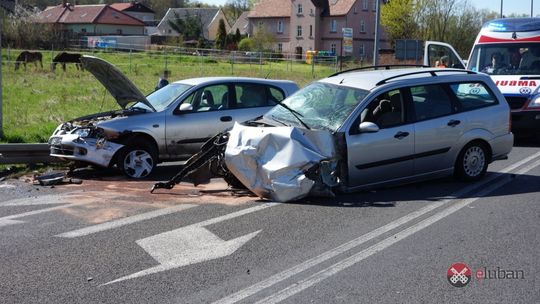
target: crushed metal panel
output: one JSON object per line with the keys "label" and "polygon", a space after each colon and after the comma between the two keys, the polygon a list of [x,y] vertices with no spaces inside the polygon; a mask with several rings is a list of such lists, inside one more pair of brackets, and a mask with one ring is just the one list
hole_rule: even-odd
{"label": "crushed metal panel", "polygon": [[[317,182],[307,177],[305,172],[316,166],[320,166],[321,162],[329,160],[336,160],[336,155],[333,135],[327,130],[310,130],[293,127],[249,127],[237,123],[229,133],[230,137],[225,152],[225,162],[228,169],[251,191],[260,197],[282,202],[300,199],[308,195]],[[323,174],[327,170],[320,170]]]}

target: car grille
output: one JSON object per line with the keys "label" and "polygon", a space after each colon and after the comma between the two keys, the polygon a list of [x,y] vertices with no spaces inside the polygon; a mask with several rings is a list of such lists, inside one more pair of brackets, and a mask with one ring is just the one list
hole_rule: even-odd
{"label": "car grille", "polygon": [[505,97],[511,109],[520,109],[523,107],[527,100],[527,97]]}
{"label": "car grille", "polygon": [[67,146],[63,145],[51,145],[50,148],[50,152],[51,154],[62,155],[74,155],[74,148],[72,147]]}

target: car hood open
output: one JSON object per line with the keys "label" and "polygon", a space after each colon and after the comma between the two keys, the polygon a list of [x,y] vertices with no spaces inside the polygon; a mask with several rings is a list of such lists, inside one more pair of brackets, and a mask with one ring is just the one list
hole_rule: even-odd
{"label": "car hood open", "polygon": [[110,93],[124,110],[128,104],[132,102],[141,102],[154,111],[155,109],[141,92],[122,72],[109,62],[93,56],[83,55],[80,60],[85,69],[94,75],[100,82]]}

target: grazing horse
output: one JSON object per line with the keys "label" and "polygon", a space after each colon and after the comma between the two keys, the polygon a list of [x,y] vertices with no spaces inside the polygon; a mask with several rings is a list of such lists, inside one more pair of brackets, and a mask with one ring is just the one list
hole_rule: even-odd
{"label": "grazing horse", "polygon": [[18,69],[21,63],[24,65],[25,71],[26,69],[26,64],[29,63],[34,62],[34,63],[37,68],[37,65],[38,61],[42,69],[43,68],[42,59],[42,55],[40,52],[36,52],[22,51],[16,59],[15,66],[15,70],[19,70]]}
{"label": "grazing horse", "polygon": [[70,53],[62,52],[55,56],[52,63],[52,70],[54,71],[56,67],[57,64],[62,64],[62,68],[65,72],[66,70],[66,63],[74,63],[76,66],[77,70],[83,70],[83,68],[80,59],[82,55],[77,53]]}

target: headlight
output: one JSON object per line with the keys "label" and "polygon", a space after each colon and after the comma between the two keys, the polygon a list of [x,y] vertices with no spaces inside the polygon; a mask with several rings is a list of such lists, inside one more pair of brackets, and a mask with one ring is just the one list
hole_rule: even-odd
{"label": "headlight", "polygon": [[86,128],[81,128],[83,129],[79,129],[75,130],[73,134],[77,134],[80,137],[85,138],[89,136],[91,131],[90,129]]}
{"label": "headlight", "polygon": [[527,106],[527,108],[540,108],[540,95],[535,95],[537,96],[533,97]]}

